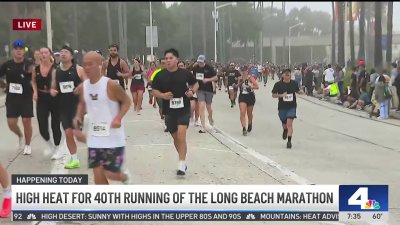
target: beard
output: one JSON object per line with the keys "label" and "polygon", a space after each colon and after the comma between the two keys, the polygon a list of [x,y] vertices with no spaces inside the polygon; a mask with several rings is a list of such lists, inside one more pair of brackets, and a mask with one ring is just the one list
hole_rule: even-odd
{"label": "beard", "polygon": [[110,57],[116,59],[114,58],[118,58],[118,54],[116,53],[112,53],[111,52]]}

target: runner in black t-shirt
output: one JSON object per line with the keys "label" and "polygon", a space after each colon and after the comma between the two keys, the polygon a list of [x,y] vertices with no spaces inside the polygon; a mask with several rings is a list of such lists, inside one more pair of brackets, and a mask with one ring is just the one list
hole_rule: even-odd
{"label": "runner in black t-shirt", "polygon": [[299,90],[299,87],[296,81],[291,80],[291,69],[284,69],[282,72],[282,80],[277,82],[274,86],[272,92],[272,98],[279,98],[278,108],[280,121],[281,120],[284,131],[283,132],[283,138],[285,141],[288,137],[287,148],[291,148],[292,146],[291,140],[293,132],[293,121],[296,117],[296,110],[297,106],[296,99],[296,93],[303,94],[303,92]]}
{"label": "runner in black t-shirt", "polygon": [[[160,71],[158,75],[154,79],[152,85],[154,97],[155,96],[163,99],[163,112],[167,115],[165,119],[168,131],[171,133],[179,156],[179,162],[177,175],[185,175],[187,168],[185,160],[187,151],[186,136],[187,129],[189,125],[190,111],[190,99],[197,90],[199,86],[195,78],[190,73],[188,70],[177,68],[179,54],[177,50],[173,49],[168,49],[164,54],[167,65],[165,70]],[[192,89],[189,89],[187,85],[192,85]]]}
{"label": "runner in black t-shirt", "polygon": [[197,60],[198,65],[193,68],[193,74],[199,83],[199,91],[197,92],[197,96],[199,104],[200,119],[201,121],[202,127],[199,133],[205,133],[205,108],[207,109],[209,122],[212,127],[214,124],[212,113],[212,108],[211,106],[214,93],[213,92],[213,86],[212,82],[217,80],[216,72],[213,67],[205,63],[205,55],[200,55]]}
{"label": "runner in black t-shirt", "polygon": [[[24,54],[25,44],[21,41],[18,40],[13,43],[13,49],[12,51],[13,59],[5,62],[0,68],[0,78],[6,76],[7,89],[6,90],[6,113],[9,129],[19,137],[19,150],[24,149],[23,155],[31,155],[31,149],[30,144],[32,136],[32,126],[31,119],[33,116],[33,93],[31,83],[31,76],[34,65],[33,63],[24,58]],[[25,145],[23,135],[18,125],[18,118],[22,116],[22,121],[24,129],[25,141]]]}
{"label": "runner in black t-shirt", "polygon": [[240,72],[239,71],[235,69],[235,67],[234,63],[230,63],[229,69],[226,72],[227,81],[228,91],[229,95],[228,96],[231,102],[231,107],[232,109],[235,104],[236,106],[236,101],[238,89],[238,80],[241,76]]}

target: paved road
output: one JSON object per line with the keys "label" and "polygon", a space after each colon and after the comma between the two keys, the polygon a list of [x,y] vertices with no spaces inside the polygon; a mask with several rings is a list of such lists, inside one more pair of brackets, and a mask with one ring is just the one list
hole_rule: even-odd
{"label": "paved road", "polygon": [[[133,175],[134,183],[139,184],[295,184],[299,183],[334,184],[390,184],[391,224],[400,224],[398,214],[399,203],[393,200],[399,199],[398,187],[399,183],[396,175],[396,161],[399,157],[399,148],[395,142],[394,135],[399,126],[369,120],[355,116],[346,114],[303,100],[299,100],[298,118],[295,122],[295,132],[292,150],[287,150],[281,136],[281,129],[277,115],[277,103],[269,94],[272,83],[267,88],[262,87],[257,93],[257,101],[255,109],[254,131],[247,138],[241,135],[238,107],[231,109],[225,93],[220,91],[215,98],[215,117],[217,132],[210,134],[198,134],[198,128],[191,127],[188,134],[189,151],[188,164],[189,168],[187,176],[183,179],[177,179],[175,173],[177,157],[169,134],[162,132],[163,128],[156,110],[148,105],[147,93],[144,100],[144,110],[141,116],[135,115],[131,110],[125,120],[128,139],[126,165]],[[79,144],[79,154],[82,164],[80,169],[69,171],[62,168],[62,160],[52,162],[41,153],[45,145],[38,133],[38,127],[35,118],[33,127],[34,131],[32,147],[33,156],[23,156],[21,152],[16,151],[17,138],[7,130],[5,115],[5,107],[0,109],[0,131],[2,135],[2,144],[0,148],[0,159],[12,173],[77,173],[88,173],[90,182],[93,183],[92,173],[87,168],[87,153],[84,145]],[[186,222],[127,222],[123,224],[189,224]],[[308,223],[296,222],[295,224],[339,224],[337,223]],[[0,223],[8,224],[10,220],[2,219]],[[40,225],[57,223],[39,222]],[[89,222],[75,224],[101,224]],[[229,224],[221,222],[212,222],[212,224]],[[264,224],[253,221],[251,224]],[[68,224],[60,222],[56,224]]]}

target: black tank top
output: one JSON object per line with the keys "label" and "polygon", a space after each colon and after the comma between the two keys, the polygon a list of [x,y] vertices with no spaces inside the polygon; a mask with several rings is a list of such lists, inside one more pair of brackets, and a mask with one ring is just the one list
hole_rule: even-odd
{"label": "black tank top", "polygon": [[143,79],[142,72],[143,72],[141,68],[138,70],[137,71],[134,67],[132,73],[133,78],[131,83],[131,87],[133,85],[144,85],[144,81]]}
{"label": "black tank top", "polygon": [[[249,77],[245,80],[241,80],[239,83],[240,95],[243,95],[243,91],[244,89],[242,85],[244,82],[246,86],[247,85],[250,85],[247,83],[251,82],[251,78]],[[247,94],[250,95],[254,95],[254,91],[249,87],[250,88],[246,88]]]}
{"label": "black tank top", "polygon": [[[32,95],[33,91],[31,84],[31,72],[28,72],[29,67],[34,63],[25,59],[20,63],[15,63],[13,59],[6,62],[2,66],[5,70],[6,80],[8,84],[7,91],[7,99],[19,99],[15,101],[22,99],[27,100],[32,99]],[[0,76],[2,75],[4,74],[0,74]]]}
{"label": "black tank top", "polygon": [[111,62],[111,58],[110,57],[107,68],[107,72],[106,76],[113,80],[119,80],[120,85],[125,89],[124,84],[124,79],[122,77],[118,77],[117,74],[117,72],[121,72],[122,70],[120,66],[120,59],[119,57],[117,63],[114,67]]}
{"label": "black tank top", "polygon": [[46,77],[44,77],[41,73],[40,69],[40,65],[37,65],[35,68],[35,72],[36,74],[35,78],[38,90],[44,90],[49,91],[51,87],[52,73],[55,68],[56,68],[56,64],[53,64],[49,70],[49,71]]}
{"label": "black tank top", "polygon": [[82,81],[79,76],[77,72],[76,65],[72,65],[67,71],[63,71],[59,66],[56,71],[56,77],[58,94],[60,103],[61,106],[65,106],[67,107],[78,103],[79,99],[79,96],[75,95],[73,92],[75,89]]}

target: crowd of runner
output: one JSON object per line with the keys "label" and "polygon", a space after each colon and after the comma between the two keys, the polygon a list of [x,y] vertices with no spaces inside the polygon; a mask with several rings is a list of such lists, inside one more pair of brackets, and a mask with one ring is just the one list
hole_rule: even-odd
{"label": "crowd of runner", "polygon": [[[118,54],[119,46],[115,44],[109,46],[107,55],[98,50],[88,52],[83,57],[81,65],[74,61],[74,51],[68,46],[64,46],[54,54],[48,47],[43,47],[34,52],[34,60],[30,60],[25,57],[25,44],[21,41],[13,42],[12,59],[2,64],[0,68],[0,78],[5,77],[5,80],[0,80],[0,86],[6,88],[6,116],[9,129],[19,138],[18,148],[26,155],[31,155],[32,123],[35,104],[40,136],[49,144],[44,153],[53,161],[63,158],[60,146],[63,131],[69,153],[64,165],[64,169],[73,169],[81,167],[77,152],[77,141],[87,143],[89,168],[93,169],[95,184],[108,184],[108,180],[116,180],[128,185],[132,182],[130,172],[122,169],[126,140],[123,118],[131,110],[140,116],[143,104],[143,96],[147,89],[150,105],[158,110],[160,117],[165,123],[164,131],[171,134],[178,156],[177,176],[184,176],[188,168],[186,161],[187,151],[186,134],[189,126],[199,127],[199,133],[203,134],[208,132],[207,120],[212,129],[214,125],[212,102],[214,95],[218,92],[227,96],[227,103],[232,108],[239,104],[241,131],[245,137],[253,130],[253,111],[256,101],[255,90],[259,89],[260,84],[266,86],[269,79],[276,81],[271,91],[272,97],[278,99],[278,114],[282,128],[282,137],[288,149],[292,148],[293,122],[296,117],[297,100],[295,95],[305,93],[310,96],[322,92],[322,99],[328,96],[339,96],[343,104],[348,104],[350,108],[364,105],[376,101],[382,104],[382,95],[385,103],[380,106],[381,118],[387,118],[382,113],[388,103],[387,92],[393,93],[396,89],[386,88],[389,82],[399,90],[400,76],[387,77],[384,70],[367,75],[364,64],[360,64],[359,72],[354,68],[349,93],[343,91],[344,71],[339,65],[334,68],[329,65],[296,65],[289,69],[286,65],[263,64],[240,64],[232,62],[225,64],[218,64],[207,60],[205,55],[199,55],[197,60],[180,61],[177,49],[166,49],[162,58],[150,63],[148,67],[138,58],[124,60]],[[0,165],[0,182],[4,190],[4,198],[0,217],[9,217],[11,213],[11,193],[9,179],[5,169]],[[88,129],[83,129],[84,119],[89,121]],[[23,131],[18,125],[18,118],[22,119]],[[372,90],[366,91],[367,82],[371,84]],[[400,67],[393,65],[397,72],[400,72]],[[129,89],[132,99],[127,93]],[[49,130],[49,117],[51,117]]]}

